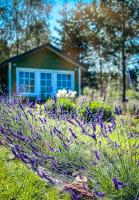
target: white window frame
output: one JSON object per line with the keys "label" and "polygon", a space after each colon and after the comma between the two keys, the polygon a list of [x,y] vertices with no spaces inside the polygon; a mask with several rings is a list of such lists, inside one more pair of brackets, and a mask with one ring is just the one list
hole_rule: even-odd
{"label": "white window frame", "polygon": [[[71,76],[71,90],[74,91],[75,89],[75,73],[74,71],[64,70],[57,70],[41,69],[25,68],[16,68],[16,91],[18,95],[21,96],[40,96],[40,92],[41,82],[40,73],[51,73],[52,75],[52,85],[53,89],[51,90],[53,90],[52,95],[56,94],[57,92],[57,74],[70,74]],[[34,88],[35,86],[35,92],[33,93],[23,93],[23,92],[19,94],[18,94],[19,82],[19,72],[22,72],[20,71],[25,72],[34,72],[35,83]]]}
{"label": "white window frame", "polygon": [[52,96],[54,92],[53,85],[53,75],[52,70],[44,70],[40,69],[39,72],[39,79],[40,77],[39,84],[39,92],[38,93],[40,97],[41,95],[41,73],[50,73],[51,75],[51,79],[52,85],[51,83],[52,91]]}
{"label": "white window frame", "polygon": [[[16,68],[16,93],[20,96],[36,96],[37,95],[36,86],[37,85],[36,80],[37,77],[34,69],[26,68]],[[18,90],[19,88],[19,72],[33,72],[34,74],[34,79],[35,83],[34,81],[34,86],[35,90],[34,93],[19,92]]]}
{"label": "white window frame", "polygon": [[[58,89],[57,82],[57,74],[64,74],[69,75],[67,74],[71,75],[71,90],[74,91],[75,90],[74,85],[75,87],[75,80],[74,82],[75,78],[74,71],[61,71],[63,70],[60,71],[60,70],[55,73],[55,77],[56,83],[55,82],[56,88],[55,92],[57,92],[57,87]],[[67,88],[62,88],[65,89]]]}

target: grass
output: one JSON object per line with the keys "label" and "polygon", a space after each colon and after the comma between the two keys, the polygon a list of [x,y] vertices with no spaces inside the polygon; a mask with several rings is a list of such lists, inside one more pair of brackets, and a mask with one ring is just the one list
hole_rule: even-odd
{"label": "grass", "polygon": [[16,159],[10,158],[12,155],[6,148],[2,147],[0,147],[0,199],[3,200],[61,200],[70,200],[69,194],[61,192],[57,189],[56,188],[49,185],[29,169],[22,163]]}

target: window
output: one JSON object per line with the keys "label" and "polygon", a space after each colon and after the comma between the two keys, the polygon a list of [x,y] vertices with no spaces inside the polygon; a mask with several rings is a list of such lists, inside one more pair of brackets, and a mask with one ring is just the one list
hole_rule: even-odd
{"label": "window", "polygon": [[72,83],[71,74],[62,73],[58,73],[57,76],[57,91],[58,89],[62,89],[71,90],[72,88]]}
{"label": "window", "polygon": [[24,71],[19,71],[18,74],[18,93],[34,94],[35,92],[35,74],[34,72]]}
{"label": "window", "polygon": [[43,98],[48,98],[53,95],[56,94],[59,89],[74,90],[74,72],[72,71],[52,70],[35,69],[25,68],[17,68],[16,70],[16,74],[17,80],[16,78],[17,93],[21,95],[21,94],[27,96],[35,96]]}
{"label": "window", "polygon": [[50,98],[48,97],[52,96],[52,73],[48,73],[42,72],[40,75],[41,87],[40,91],[41,93],[41,97],[44,98]]}

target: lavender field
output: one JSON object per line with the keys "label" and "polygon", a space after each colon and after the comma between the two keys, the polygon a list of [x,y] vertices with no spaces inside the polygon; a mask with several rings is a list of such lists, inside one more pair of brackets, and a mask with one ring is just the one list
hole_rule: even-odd
{"label": "lavender field", "polygon": [[[122,111],[120,106],[113,108],[104,103],[96,102],[93,106],[95,106],[95,112],[92,111],[91,104],[77,106],[74,100],[60,98],[56,98],[49,100],[45,103],[33,103],[27,100],[24,103],[22,99],[14,98],[10,101],[5,97],[1,95],[0,100],[0,149],[5,148],[10,152],[13,160],[23,163],[32,172],[42,179],[43,182],[67,194],[67,199],[87,199],[130,200],[139,200],[139,117],[128,112]],[[63,199],[55,196],[49,199]],[[39,199],[45,199],[44,197]]]}

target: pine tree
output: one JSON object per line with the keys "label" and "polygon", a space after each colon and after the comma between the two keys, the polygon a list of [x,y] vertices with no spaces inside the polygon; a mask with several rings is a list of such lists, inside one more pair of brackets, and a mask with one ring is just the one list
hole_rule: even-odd
{"label": "pine tree", "polygon": [[122,70],[123,82],[123,92],[122,99],[124,103],[126,100],[126,79],[127,65],[127,61],[139,51],[139,47],[138,45],[137,38],[139,35],[139,13],[138,15],[139,8],[138,1],[136,0],[116,0],[118,1],[104,0],[106,1],[101,1],[100,10],[101,8],[101,13],[103,13],[104,18],[105,38],[107,38],[107,49],[106,53],[112,57],[112,56],[116,59],[118,59],[122,62],[118,64],[121,65]]}
{"label": "pine tree", "polygon": [[[123,93],[122,98],[124,103],[126,100],[126,73],[128,65],[128,61],[137,53],[139,49],[137,39],[139,35],[139,22],[138,24],[139,16],[138,12],[139,8],[138,6],[137,0],[118,0],[114,1],[110,0],[103,0],[95,1],[95,0],[91,3],[86,4],[81,2],[74,7],[74,9],[71,9],[67,16],[67,20],[64,21],[63,25],[63,29],[64,35],[62,35],[62,48],[80,61],[85,62],[88,54],[92,55],[92,61],[91,56],[88,60],[88,66],[95,62],[95,66],[99,66],[100,70],[100,85],[103,86],[103,78],[102,80],[103,69],[105,65],[111,70],[109,66],[113,66],[113,70],[115,71],[119,70],[119,74],[122,73],[123,81]],[[92,62],[94,56],[98,59]],[[81,55],[83,55],[83,59],[81,59]]]}

